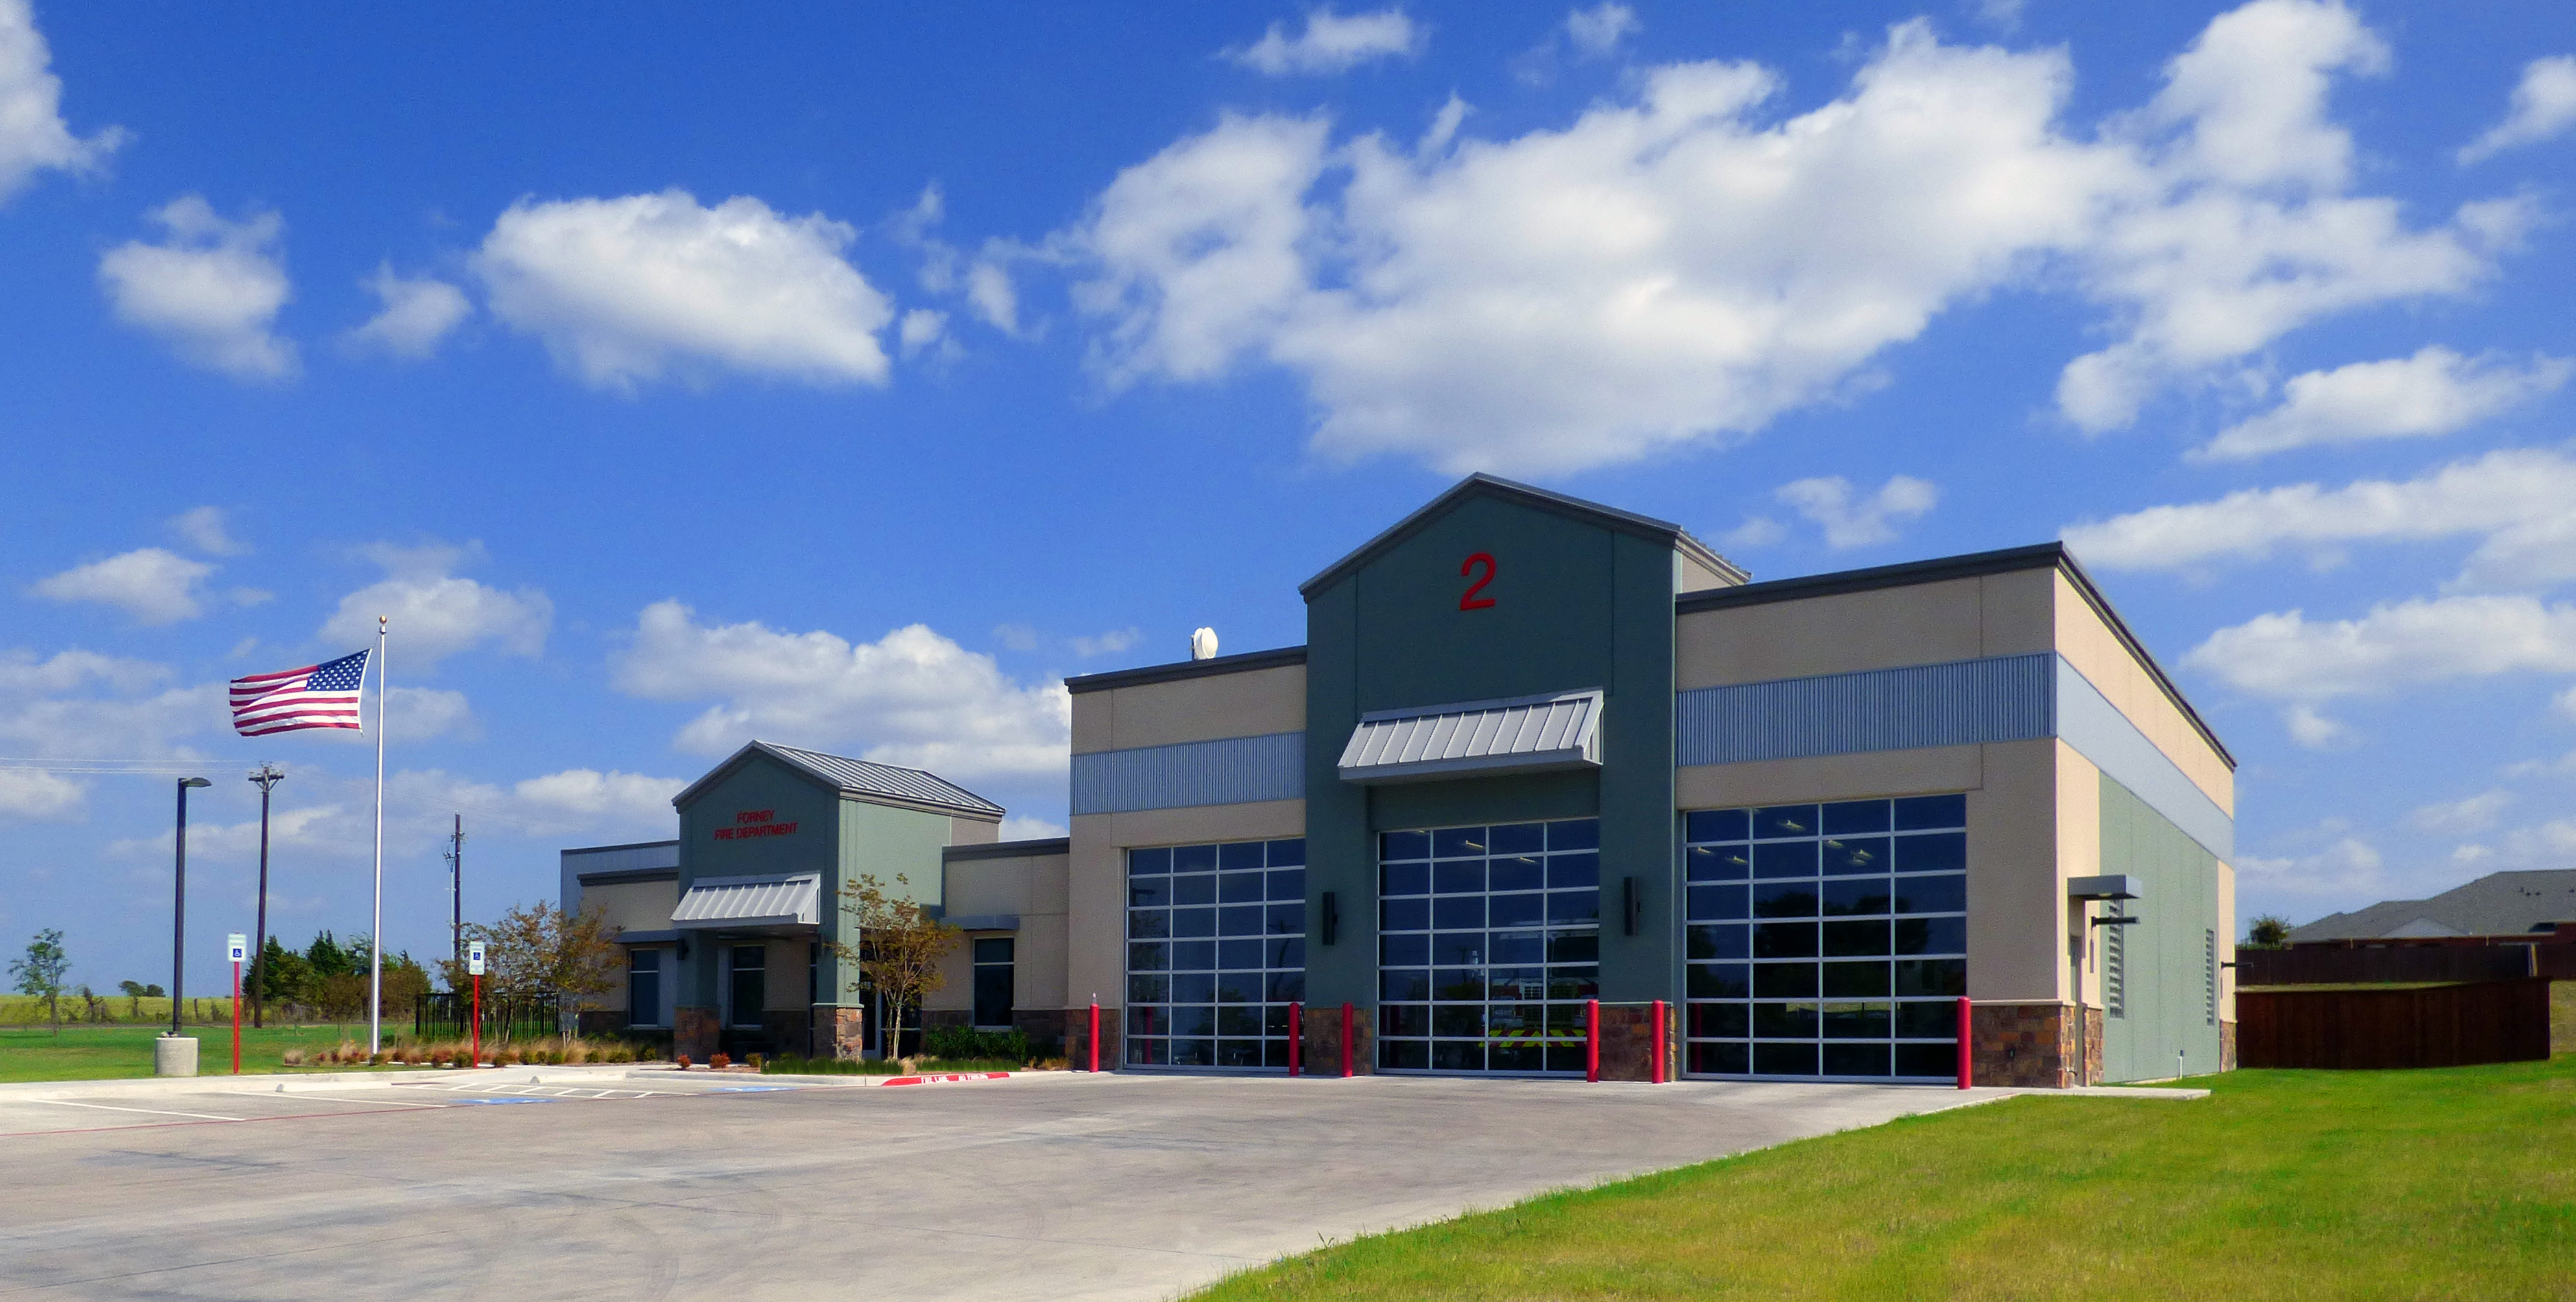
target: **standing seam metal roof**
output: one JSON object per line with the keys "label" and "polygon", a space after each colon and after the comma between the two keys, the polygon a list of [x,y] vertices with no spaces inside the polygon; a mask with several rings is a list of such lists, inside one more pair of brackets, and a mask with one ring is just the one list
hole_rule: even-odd
{"label": "standing seam metal roof", "polygon": [[1597,733],[1603,693],[1589,691],[1368,714],[1355,728],[1337,765],[1344,780],[1378,781],[1461,772],[1549,768],[1598,763]]}
{"label": "standing seam metal roof", "polygon": [[755,750],[802,771],[842,792],[867,795],[972,814],[1000,817],[1008,812],[1003,807],[924,770],[882,764],[755,740],[673,798],[674,807],[685,803],[712,780],[731,771],[747,755]]}

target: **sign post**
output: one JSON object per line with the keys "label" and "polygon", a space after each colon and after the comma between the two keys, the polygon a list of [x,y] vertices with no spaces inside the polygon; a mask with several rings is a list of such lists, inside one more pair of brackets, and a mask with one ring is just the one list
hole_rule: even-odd
{"label": "sign post", "polygon": [[240,1014],[241,968],[247,954],[247,938],[241,933],[229,933],[227,940],[228,959],[232,968],[232,1074],[241,1074],[241,1018]]}
{"label": "sign post", "polygon": [[467,944],[467,968],[473,982],[471,1033],[471,1047],[468,1067],[480,1066],[479,1038],[480,1030],[480,993],[485,964],[485,942],[477,940]]}

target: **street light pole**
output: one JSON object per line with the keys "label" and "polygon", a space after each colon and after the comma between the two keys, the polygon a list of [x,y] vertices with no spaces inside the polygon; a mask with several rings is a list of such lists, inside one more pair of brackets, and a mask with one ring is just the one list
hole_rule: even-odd
{"label": "street light pole", "polygon": [[265,913],[268,897],[269,819],[271,788],[286,775],[269,763],[263,763],[257,772],[249,776],[248,780],[261,788],[262,797],[256,937],[251,962],[251,986],[255,1028],[264,1026],[264,985]]}
{"label": "street light pole", "polygon": [[185,866],[186,828],[188,791],[192,788],[203,788],[211,785],[206,779],[195,777],[178,779],[176,796],[177,806],[175,839],[174,968],[171,989],[172,1017],[170,1035],[176,1038],[181,1032],[184,967]]}

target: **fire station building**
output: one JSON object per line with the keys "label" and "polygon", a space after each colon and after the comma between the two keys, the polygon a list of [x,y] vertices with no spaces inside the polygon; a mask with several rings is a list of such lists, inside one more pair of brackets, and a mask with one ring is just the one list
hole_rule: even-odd
{"label": "fire station building", "polygon": [[1069,838],[999,843],[1000,807],[927,773],[755,742],[678,796],[678,841],[564,852],[564,899],[607,908],[631,957],[623,1020],[673,1030],[680,1052],[709,1053],[726,1041],[821,1053],[877,1052],[874,1016],[829,955],[838,886],[862,871],[907,886],[966,934],[929,1021],[1024,1029],[1082,1059],[1096,1001],[1104,1067],[1145,1071],[1284,1071],[1296,1005],[1308,1062],[1362,1072],[1520,1075],[1581,1073],[1595,1003],[1603,1072],[1791,1080],[1950,1081],[1959,1063],[1959,999],[1971,1000],[1970,1058],[1979,1083],[2065,1086],[2233,1067],[2233,759],[2075,561],[2053,544],[1757,584],[1675,525],[1483,475],[1471,477],[1307,581],[1305,645],[1074,678]]}

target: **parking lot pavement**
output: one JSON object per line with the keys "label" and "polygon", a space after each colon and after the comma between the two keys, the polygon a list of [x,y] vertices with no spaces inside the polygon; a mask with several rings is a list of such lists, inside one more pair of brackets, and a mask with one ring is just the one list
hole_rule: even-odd
{"label": "parking lot pavement", "polygon": [[777,1297],[1160,1298],[1320,1241],[1446,1217],[1540,1193],[2000,1096],[2001,1090],[1689,1082],[1664,1086],[1406,1078],[1020,1077],[906,1089],[771,1085],[754,1078],[659,1074],[562,1082],[458,1080],[341,1084],[303,1094],[226,1089],[0,1102],[0,1297],[320,1299],[521,1295],[645,1299],[712,1293]]}

